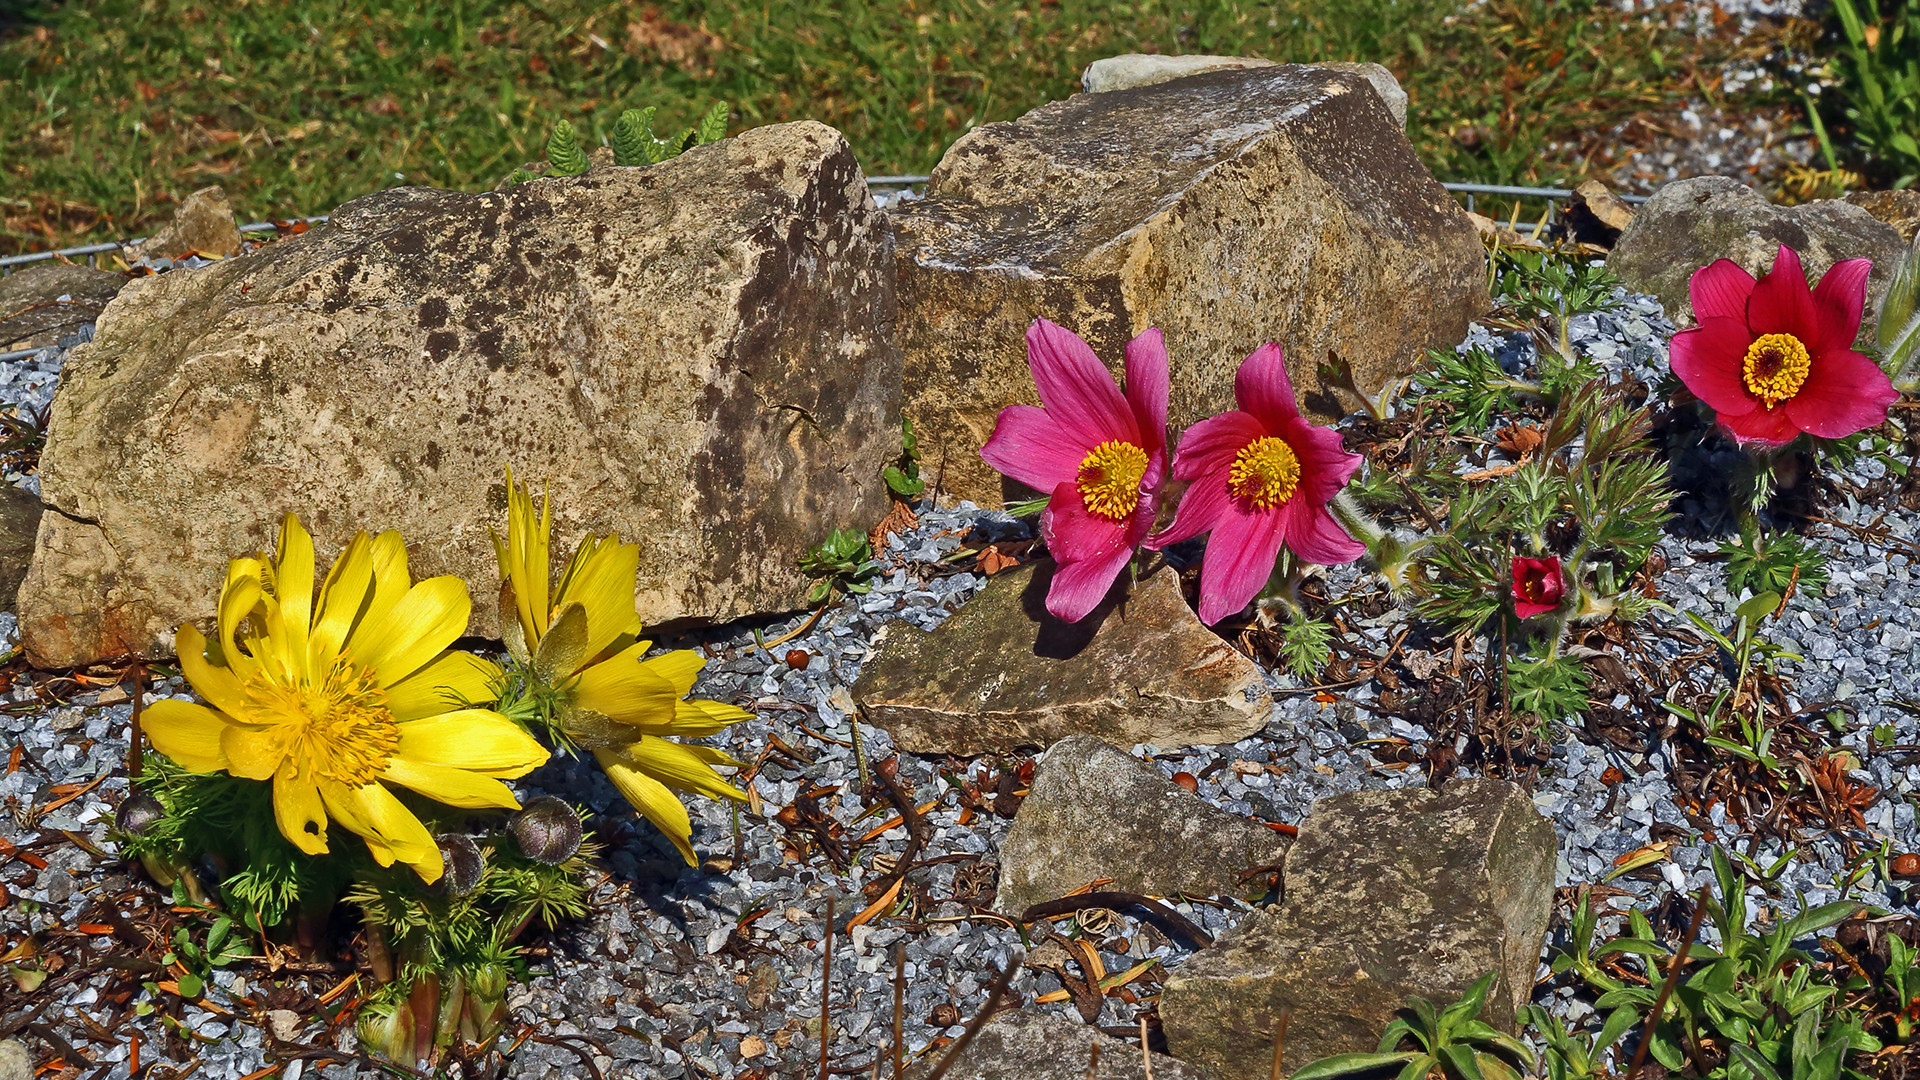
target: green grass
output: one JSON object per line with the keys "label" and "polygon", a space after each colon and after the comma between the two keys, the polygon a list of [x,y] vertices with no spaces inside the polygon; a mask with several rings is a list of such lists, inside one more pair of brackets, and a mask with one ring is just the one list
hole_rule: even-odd
{"label": "green grass", "polygon": [[1393,69],[1410,91],[1412,139],[1436,174],[1449,180],[1558,181],[1586,175],[1583,153],[1613,122],[1678,100],[1704,45],[1655,16],[1626,18],[1594,0],[1345,0],[1140,0],[895,0],[867,5],[820,0],[662,0],[658,7],[638,3],[354,0],[65,0],[31,0],[26,16],[0,39],[0,254],[142,233],[170,214],[171,204],[201,185],[222,183],[245,219],[319,213],[368,190],[405,183],[479,190],[539,154],[548,126],[564,115],[597,144],[622,108],[659,104],[662,130],[691,123],[716,98],[734,104],[734,129],[807,117],[844,130],[871,174],[927,171],[958,134],[1071,93],[1086,62],[1122,51],[1257,54],[1279,60],[1376,59]]}

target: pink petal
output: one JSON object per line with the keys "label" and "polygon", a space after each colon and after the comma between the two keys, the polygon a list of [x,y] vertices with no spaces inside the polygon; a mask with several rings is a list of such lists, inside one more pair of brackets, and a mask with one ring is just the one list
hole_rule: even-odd
{"label": "pink petal", "polygon": [[1077,442],[1072,434],[1062,429],[1051,414],[1039,407],[1014,404],[1000,411],[994,432],[980,452],[982,458],[997,471],[1038,491],[1048,492],[1077,478],[1079,466],[1092,446]]}
{"label": "pink petal", "polygon": [[1720,259],[1695,271],[1689,282],[1690,300],[1696,322],[1715,317],[1745,320],[1748,302],[1756,283],[1754,277],[1732,260]]}
{"label": "pink petal", "polygon": [[1209,539],[1201,573],[1199,615],[1204,623],[1214,624],[1243,610],[1262,590],[1270,578],[1281,546],[1280,508],[1250,515],[1234,507],[1217,522]]}
{"label": "pink petal", "polygon": [[1048,612],[1063,620],[1076,623],[1099,605],[1153,523],[1152,500],[1146,500],[1126,522],[1112,523],[1087,511],[1075,484],[1064,484],[1055,489],[1042,523],[1049,549],[1058,564],[1046,600]]}
{"label": "pink petal", "polygon": [[1741,377],[1745,356],[1754,339],[1744,320],[1718,316],[1702,318],[1699,327],[1677,333],[1670,343],[1670,364],[1673,371],[1693,394],[1723,417],[1744,415],[1759,407],[1758,399],[1747,390]]}
{"label": "pink petal", "polygon": [[1204,474],[1185,490],[1177,507],[1174,521],[1166,530],[1146,537],[1143,543],[1149,549],[1158,550],[1212,530],[1226,514],[1233,512],[1226,489],[1226,473],[1222,471]]}
{"label": "pink petal", "polygon": [[1081,337],[1041,317],[1030,326],[1027,333],[1030,367],[1043,405],[1062,428],[1075,436],[1077,443],[1090,449],[1103,441],[1116,440],[1142,445],[1142,437],[1132,411],[1108,371]]}
{"label": "pink petal", "polygon": [[1307,562],[1330,566],[1353,562],[1367,552],[1365,545],[1354,539],[1342,528],[1323,502],[1297,497],[1280,507],[1284,512],[1281,528],[1285,544],[1301,559]]}
{"label": "pink petal", "polygon": [[1778,445],[1791,441],[1800,434],[1800,430],[1789,418],[1785,408],[1772,409],[1756,408],[1748,414],[1734,416],[1722,414],[1719,418],[1720,426],[1739,441]]}
{"label": "pink petal", "polygon": [[1186,429],[1179,439],[1174,466],[1174,475],[1184,480],[1192,480],[1209,472],[1219,472],[1223,477],[1240,450],[1250,443],[1271,433],[1253,415],[1240,411],[1229,411],[1201,421]]}
{"label": "pink petal", "polygon": [[1798,255],[1791,249],[1782,245],[1771,270],[1758,281],[1748,303],[1746,317],[1748,328],[1757,336],[1772,333],[1790,334],[1811,348],[1819,340],[1820,322]]}
{"label": "pink petal", "polygon": [[1316,426],[1297,416],[1288,423],[1282,435],[1301,463],[1301,486],[1295,500],[1324,505],[1349,482],[1362,463],[1362,455],[1345,452],[1341,434],[1332,428]]}
{"label": "pink petal", "polygon": [[1850,349],[1858,334],[1863,312],[1871,261],[1865,257],[1839,261],[1829,269],[1812,294],[1820,324],[1819,342],[1806,342],[1815,351],[1821,353]]}
{"label": "pink petal", "polygon": [[1780,407],[1796,427],[1821,438],[1841,438],[1886,422],[1889,406],[1900,398],[1886,373],[1872,360],[1850,349],[1842,349],[1817,355],[1802,390]]}
{"label": "pink petal", "polygon": [[1517,596],[1513,600],[1516,615],[1523,620],[1555,610],[1560,605],[1556,602],[1551,604],[1534,602],[1522,599]]}
{"label": "pink petal", "polygon": [[1236,373],[1235,396],[1240,408],[1255,417],[1271,431],[1277,431],[1283,422],[1299,415],[1298,405],[1289,377],[1284,356],[1278,344],[1268,343],[1261,346],[1244,360]]}
{"label": "pink petal", "polygon": [[1170,382],[1168,359],[1162,332],[1157,328],[1150,328],[1127,343],[1125,351],[1126,396],[1149,452],[1165,448]]}

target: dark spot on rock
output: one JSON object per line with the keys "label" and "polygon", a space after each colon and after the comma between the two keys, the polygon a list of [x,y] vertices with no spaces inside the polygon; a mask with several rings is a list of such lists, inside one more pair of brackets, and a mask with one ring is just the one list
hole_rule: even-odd
{"label": "dark spot on rock", "polygon": [[425,349],[432,360],[442,361],[460,346],[459,334],[449,331],[438,331],[428,335]]}
{"label": "dark spot on rock", "polygon": [[427,449],[422,458],[423,463],[432,471],[439,471],[443,457],[441,448],[437,442],[429,441]]}
{"label": "dark spot on rock", "polygon": [[473,341],[474,348],[486,359],[489,369],[496,371],[509,366],[511,362],[503,353],[504,332],[496,327],[478,334]]}
{"label": "dark spot on rock", "polygon": [[442,297],[429,297],[421,303],[418,310],[418,323],[421,328],[431,330],[444,326],[450,316],[450,309],[447,300]]}

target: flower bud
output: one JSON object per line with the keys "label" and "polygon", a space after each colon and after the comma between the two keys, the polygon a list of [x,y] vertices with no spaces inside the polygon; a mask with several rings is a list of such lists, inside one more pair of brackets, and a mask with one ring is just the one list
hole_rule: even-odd
{"label": "flower bud", "polygon": [[445,834],[436,839],[445,869],[437,885],[448,894],[456,896],[466,895],[479,885],[485,869],[484,858],[474,841],[468,836],[456,834]]}
{"label": "flower bud", "polygon": [[153,796],[143,792],[135,792],[126,797],[121,803],[115,817],[116,829],[130,836],[141,836],[154,824],[166,817],[166,808]]}
{"label": "flower bud", "polygon": [[572,857],[581,845],[582,829],[578,815],[562,800],[547,795],[529,801],[510,821],[508,827],[521,851],[529,858],[548,865],[557,865]]}
{"label": "flower bud", "polygon": [[408,1001],[404,999],[396,1002],[368,1006],[362,1010],[355,1029],[362,1048],[402,1064],[411,1065],[415,1060],[415,1025],[413,1011]]}

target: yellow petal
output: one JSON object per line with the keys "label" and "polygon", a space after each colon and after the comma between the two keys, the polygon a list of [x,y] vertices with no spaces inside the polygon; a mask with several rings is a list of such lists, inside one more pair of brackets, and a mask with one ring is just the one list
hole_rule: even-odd
{"label": "yellow petal", "polygon": [[239,640],[243,625],[263,599],[263,588],[258,573],[238,573],[243,564],[254,563],[254,560],[235,559],[230,563],[228,580],[220,596],[217,617],[220,643],[229,665],[238,669],[242,664]]}
{"label": "yellow petal", "polygon": [[207,640],[191,625],[182,625],[176,633],[176,649],[183,674],[195,690],[216,708],[231,715],[240,711],[245,699],[242,679],[232,669],[209,662],[205,654]]}
{"label": "yellow petal", "polygon": [[387,689],[388,707],[396,721],[407,721],[496,701],[501,672],[498,666],[473,654],[457,651],[446,653]]}
{"label": "yellow petal", "polygon": [[[373,585],[372,595],[356,624],[357,628],[379,626],[412,587],[405,543],[397,531],[388,530],[375,537],[371,546]],[[349,639],[356,633],[349,631]]]}
{"label": "yellow petal", "polygon": [[424,881],[431,883],[441,877],[443,866],[438,848],[425,826],[393,794],[377,783],[352,787],[324,782],[320,790],[327,812],[339,824],[367,840],[369,848],[384,866],[396,861],[410,865]]}
{"label": "yellow petal", "polygon": [[624,752],[616,750],[594,750],[595,755],[606,775],[627,801],[671,840],[689,865],[697,865],[697,859],[690,842],[691,834],[690,818],[686,809],[675,795],[658,781],[647,775]]}
{"label": "yellow petal", "polygon": [[193,773],[211,773],[228,769],[228,761],[222,747],[222,733],[230,726],[226,718],[202,705],[168,698],[148,706],[142,712],[141,727],[151,747]]}
{"label": "yellow petal", "polygon": [[289,757],[289,735],[285,727],[258,728],[230,723],[221,734],[221,747],[228,761],[227,770],[234,775],[250,779],[265,780],[276,775]]}
{"label": "yellow petal", "polygon": [[564,573],[554,603],[556,609],[564,610],[568,605],[578,603],[586,610],[589,624],[587,658],[599,655],[636,621],[634,599],[639,550],[636,544],[622,544],[610,536],[584,538]]}
{"label": "yellow petal", "polygon": [[311,643],[313,655],[320,666],[330,666],[333,658],[337,656],[351,629],[366,604],[372,589],[373,575],[372,540],[365,531],[359,531],[333,565],[321,590]]}
{"label": "yellow petal", "polygon": [[676,696],[683,696],[690,692],[706,661],[700,654],[692,650],[678,650],[658,656],[649,658],[643,662],[643,666],[664,678],[676,688]]}
{"label": "yellow petal", "polygon": [[394,756],[421,763],[460,768],[490,776],[509,779],[521,777],[547,761],[551,753],[516,724],[499,713],[486,710],[467,710],[399,723],[399,744]]}
{"label": "yellow petal", "polygon": [[544,514],[536,514],[529,489],[516,485],[509,465],[506,471],[508,495],[508,536],[504,542],[495,534],[494,540],[501,579],[513,586],[518,620],[523,629],[529,650],[537,647],[549,626],[551,500],[547,498]]}
{"label": "yellow petal", "polygon": [[307,663],[306,650],[312,623],[312,609],[315,578],[315,553],[311,537],[293,513],[287,513],[283,520],[276,569],[276,581],[279,591],[280,608],[286,627],[288,647],[291,654],[300,658],[302,664]]}
{"label": "yellow petal", "polygon": [[702,737],[714,734],[731,724],[754,717],[750,711],[716,701],[696,699],[677,702],[675,718],[665,731],[656,733],[688,737]]}
{"label": "yellow petal", "polygon": [[721,751],[709,747],[683,744],[652,736],[644,736],[620,752],[626,760],[669,787],[677,790],[745,801],[746,795],[730,784],[712,769],[716,765],[736,766],[741,764]]}
{"label": "yellow petal", "polygon": [[447,648],[466,630],[471,606],[464,581],[451,575],[429,579],[414,585],[379,623],[363,622],[351,635],[346,648],[357,665],[374,668],[379,686],[390,686],[416,671]]}
{"label": "yellow petal", "polygon": [[273,779],[272,798],[276,820],[282,834],[294,845],[308,855],[319,855],[328,851],[327,834],[328,821],[318,787],[310,776],[304,775],[289,762]]}
{"label": "yellow petal", "polygon": [[390,760],[381,778],[413,790],[424,796],[450,806],[465,808],[496,808],[517,809],[520,805],[511,790],[498,780],[464,769],[423,763],[396,756]]}
{"label": "yellow petal", "polygon": [[643,661],[639,659],[647,646],[646,642],[636,642],[633,646],[581,671],[571,688],[574,702],[577,706],[625,723],[646,726],[667,725],[675,715],[675,704],[688,688],[680,685],[679,668],[685,665],[675,657],[694,656],[696,674],[701,664],[697,655],[686,650]]}

